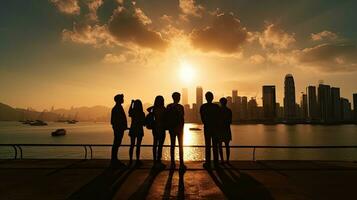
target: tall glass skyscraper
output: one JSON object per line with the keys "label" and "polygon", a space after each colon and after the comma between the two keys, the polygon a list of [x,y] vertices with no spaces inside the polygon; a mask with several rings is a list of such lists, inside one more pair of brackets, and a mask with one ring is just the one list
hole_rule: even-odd
{"label": "tall glass skyscraper", "polygon": [[288,74],[285,76],[284,87],[284,117],[286,121],[291,121],[296,119],[296,105],[295,88],[294,79],[292,75],[293,74]]}

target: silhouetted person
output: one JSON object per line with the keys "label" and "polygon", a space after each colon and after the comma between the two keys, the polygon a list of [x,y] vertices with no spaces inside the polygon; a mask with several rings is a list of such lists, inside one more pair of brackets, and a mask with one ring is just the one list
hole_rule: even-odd
{"label": "silhouetted person", "polygon": [[136,142],[136,164],[139,165],[141,164],[140,157],[140,150],[142,139],[144,135],[143,127],[145,124],[145,112],[144,114],[143,109],[142,102],[139,100],[132,100],[129,110],[129,115],[131,118],[131,124],[129,134],[131,141],[131,143],[129,151],[130,165],[132,164],[133,151],[135,144],[135,140]]}
{"label": "silhouetted person", "polygon": [[211,145],[213,145],[213,153],[214,163],[217,168],[218,166],[218,147],[219,119],[220,109],[218,105],[213,103],[212,102],[214,97],[212,93],[208,91],[205,95],[207,102],[200,107],[200,113],[202,122],[204,125],[205,150],[205,157],[206,159],[204,164],[203,165],[204,168],[210,168],[211,158]]}
{"label": "silhouetted person", "polygon": [[122,106],[124,102],[124,96],[123,94],[119,94],[114,97],[115,104],[116,103],[112,110],[111,115],[111,122],[114,134],[114,138],[111,155],[111,164],[115,166],[125,165],[119,161],[118,158],[118,151],[119,147],[121,144],[124,132],[127,128],[127,122],[126,115]]}
{"label": "silhouetted person", "polygon": [[175,168],[175,147],[176,137],[178,138],[179,148],[179,150],[180,170],[186,170],[186,166],[184,165],[183,154],[183,139],[184,117],[184,108],[183,106],[179,104],[180,98],[180,93],[176,92],[172,93],[172,97],[174,102],[172,103],[167,106],[167,125],[169,130],[171,143],[170,153],[171,155],[171,168]]}
{"label": "silhouetted person", "polygon": [[154,165],[157,164],[163,166],[162,161],[161,163],[163,145],[165,140],[166,135],[165,130],[165,119],[166,109],[164,103],[164,98],[161,96],[156,96],[154,103],[154,105],[148,108],[148,112],[153,112],[154,118],[154,123],[152,128],[153,140],[153,148],[152,153],[153,151],[153,157]]}
{"label": "silhouetted person", "polygon": [[224,162],[223,153],[222,143],[225,143],[226,149],[226,153],[227,163],[229,163],[230,153],[230,148],[229,144],[232,139],[231,131],[230,126],[232,122],[232,111],[226,106],[227,104],[227,99],[225,98],[221,98],[220,101],[221,106],[220,109],[220,115],[219,142],[219,152],[221,159],[222,162]]}

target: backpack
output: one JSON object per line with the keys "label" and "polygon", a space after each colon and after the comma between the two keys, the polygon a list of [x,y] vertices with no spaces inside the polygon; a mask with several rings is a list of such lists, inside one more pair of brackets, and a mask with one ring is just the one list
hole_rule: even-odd
{"label": "backpack", "polygon": [[145,120],[145,124],[146,128],[151,130],[152,129],[153,129],[155,123],[155,119],[154,112],[150,112],[146,115]]}

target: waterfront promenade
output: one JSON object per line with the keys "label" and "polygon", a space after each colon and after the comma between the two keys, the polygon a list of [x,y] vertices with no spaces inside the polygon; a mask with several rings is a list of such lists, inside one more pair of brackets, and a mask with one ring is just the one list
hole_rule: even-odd
{"label": "waterfront promenade", "polygon": [[152,170],[151,161],[144,161],[143,165],[137,168],[119,169],[108,168],[110,160],[36,159],[38,160],[25,159],[23,160],[0,160],[0,199],[127,199],[222,199],[350,199],[355,197],[357,174],[357,163],[351,162],[316,161],[235,161],[230,165],[223,165],[222,169],[209,171],[202,169],[202,162],[187,162],[188,170],[184,174],[167,169],[161,170]]}

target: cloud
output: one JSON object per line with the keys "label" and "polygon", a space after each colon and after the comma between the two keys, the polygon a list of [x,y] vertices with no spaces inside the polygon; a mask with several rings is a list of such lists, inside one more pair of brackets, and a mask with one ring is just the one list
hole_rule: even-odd
{"label": "cloud", "polygon": [[53,2],[54,4],[60,12],[67,14],[74,15],[79,15],[80,13],[80,8],[77,0],[51,0],[52,4]]}
{"label": "cloud", "polygon": [[152,21],[140,10],[133,8],[126,8],[119,6],[114,12],[109,21],[108,25],[108,29],[112,36],[121,42],[127,42],[135,44],[140,46],[157,50],[164,50],[168,45],[166,41],[162,38],[160,33],[149,29],[146,25]]}
{"label": "cloud", "polygon": [[93,45],[97,47],[100,46],[107,45],[109,46],[116,43],[115,39],[110,35],[105,25],[101,26],[102,25],[96,25],[80,24],[74,23],[73,26],[73,30],[69,30],[65,29],[62,32],[62,39],[65,41],[71,41],[76,43],[87,44]]}
{"label": "cloud", "polygon": [[259,38],[259,42],[263,48],[266,48],[271,47],[275,49],[287,49],[290,45],[296,41],[293,34],[289,34],[284,31],[285,30],[280,29],[277,25],[273,24],[270,24],[266,26],[265,30],[261,33]]}
{"label": "cloud", "polygon": [[110,54],[106,54],[103,59],[103,63],[108,64],[117,64],[126,62],[127,60],[126,56],[124,54],[116,55],[109,53]]}
{"label": "cloud", "polygon": [[97,11],[99,7],[103,4],[103,0],[91,0],[93,1],[89,1],[87,5],[89,10],[89,14],[88,12],[87,17],[90,21],[96,21],[98,20]]}
{"label": "cloud", "polygon": [[260,64],[264,63],[266,59],[262,56],[258,54],[252,56],[251,55],[249,59],[250,63],[255,64]]}
{"label": "cloud", "polygon": [[357,71],[357,48],[355,44],[323,44],[311,48],[307,48],[302,50],[298,55],[298,60],[301,64],[305,66],[314,67],[322,71],[328,72],[343,71]]}
{"label": "cloud", "polygon": [[202,11],[205,9],[200,5],[195,5],[195,1],[193,0],[179,0],[179,6],[183,14],[188,16],[192,16],[201,17],[202,15]]}
{"label": "cloud", "polygon": [[203,51],[216,51],[224,53],[234,53],[238,51],[244,42],[246,42],[248,35],[246,28],[241,25],[240,20],[231,13],[227,14],[220,14],[216,15],[214,21],[212,25],[202,29],[195,29],[191,34],[191,42],[194,47],[199,49]]}
{"label": "cloud", "polygon": [[323,31],[318,33],[313,34],[315,33],[312,33],[311,35],[311,39],[314,41],[318,41],[326,39],[329,40],[334,40],[338,38],[337,34],[326,30]]}

